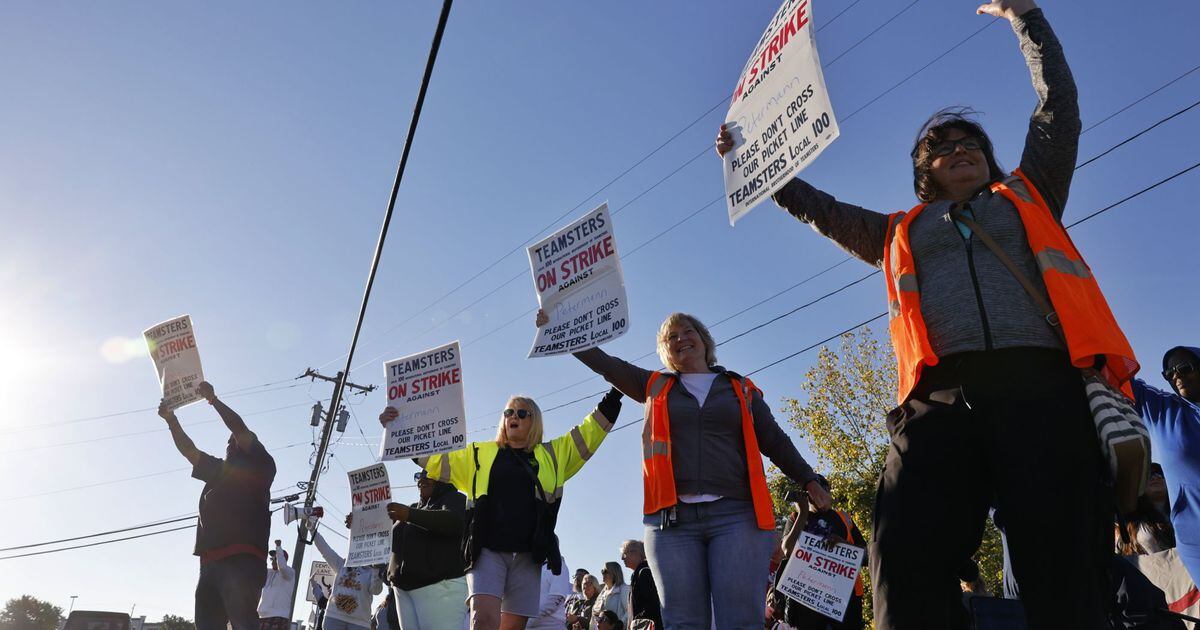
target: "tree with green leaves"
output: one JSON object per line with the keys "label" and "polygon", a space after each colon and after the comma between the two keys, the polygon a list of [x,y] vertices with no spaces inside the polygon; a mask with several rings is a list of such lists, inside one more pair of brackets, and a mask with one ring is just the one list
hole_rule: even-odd
{"label": "tree with green leaves", "polygon": [[161,630],[195,630],[195,625],[192,620],[177,615],[165,614],[160,623]]}
{"label": "tree with green leaves", "polygon": [[48,602],[29,595],[23,596],[9,600],[0,612],[0,630],[55,630],[62,619],[63,609]]}
{"label": "tree with green leaves", "polygon": [[[784,398],[783,411],[817,457],[817,469],[823,471],[830,483],[835,507],[847,513],[869,540],[876,489],[890,443],[885,421],[888,412],[895,407],[896,371],[893,353],[865,326],[860,332],[843,335],[837,350],[822,346],[815,363],[806,374],[800,389],[807,395],[805,399]],[[992,593],[999,593],[1002,564],[998,531],[989,522],[980,551],[976,556],[984,582]],[[769,483],[780,523],[790,508],[782,501],[787,491],[800,489],[794,482],[774,470]],[[865,572],[864,619],[873,627],[869,572]]]}

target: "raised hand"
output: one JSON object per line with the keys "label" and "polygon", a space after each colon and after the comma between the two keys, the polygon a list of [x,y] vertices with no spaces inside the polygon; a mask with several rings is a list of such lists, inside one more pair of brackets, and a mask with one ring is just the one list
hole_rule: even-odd
{"label": "raised hand", "polygon": [[995,0],[995,1],[981,5],[976,10],[977,14],[984,14],[1004,18],[1010,21],[1037,7],[1033,0]]}
{"label": "raised hand", "polygon": [[177,418],[175,414],[167,405],[165,398],[160,400],[160,404],[157,412],[159,416],[168,422],[176,422]]}
{"label": "raised hand", "polygon": [[727,124],[722,124],[719,129],[719,132],[715,142],[715,146],[718,156],[722,157],[734,147],[734,139],[732,134],[727,128]]}
{"label": "raised hand", "polygon": [[398,410],[393,407],[389,406],[379,415],[379,421],[384,428],[387,428],[390,422],[398,417]]}
{"label": "raised hand", "polygon": [[546,325],[550,319],[543,309],[539,308],[537,314],[535,318],[535,326],[539,328]]}
{"label": "raised hand", "polygon": [[217,397],[214,389],[212,385],[206,381],[202,381],[197,387],[197,393],[202,397],[210,404],[217,400]]}

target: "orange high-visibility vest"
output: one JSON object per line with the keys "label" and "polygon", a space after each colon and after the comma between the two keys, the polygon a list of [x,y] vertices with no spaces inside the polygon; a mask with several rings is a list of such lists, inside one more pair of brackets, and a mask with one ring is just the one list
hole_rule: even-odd
{"label": "orange high-visibility vest", "polygon": [[[655,371],[651,374],[646,384],[645,419],[643,430],[643,454],[644,514],[651,514],[674,506],[678,503],[671,456],[670,426],[667,399],[668,393],[677,380],[674,376]],[[753,415],[750,407],[753,394],[757,389],[749,379],[730,376],[731,384],[739,400],[751,496],[758,527],[765,530],[775,530],[773,507],[766,480],[753,422]]]}
{"label": "orange high-visibility vest", "polygon": [[[1101,373],[1109,384],[1133,398],[1129,382],[1139,367],[1130,345],[1116,321],[1091,271],[1073,244],[1065,229],[1053,215],[1039,192],[1019,170],[1005,181],[992,184],[991,190],[1009,200],[1017,209],[1055,314],[1052,325],[1061,326],[1072,364],[1080,368],[1094,368],[1098,357],[1104,357]],[[904,402],[918,382],[924,367],[937,365],[938,358],[931,348],[920,306],[920,290],[909,237],[909,226],[927,204],[919,204],[907,213],[900,212],[890,215],[883,260],[889,306],[889,328],[897,360],[899,402]],[[1029,299],[1023,293],[1012,299]]]}
{"label": "orange high-visibility vest", "polygon": [[[852,525],[847,514],[839,510],[832,510],[839,516],[847,533],[846,540],[851,544],[861,546],[865,546],[865,542],[854,538]],[[855,587],[854,592],[855,596],[862,597],[864,593],[864,589],[862,575],[862,567],[858,567],[859,571],[856,578]]]}

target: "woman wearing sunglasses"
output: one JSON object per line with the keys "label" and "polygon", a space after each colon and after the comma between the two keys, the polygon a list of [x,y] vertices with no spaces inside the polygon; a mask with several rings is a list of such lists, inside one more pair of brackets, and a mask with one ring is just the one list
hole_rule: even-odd
{"label": "woman wearing sunglasses", "polygon": [[[434,480],[451,483],[466,495],[469,508],[466,536],[463,544],[472,630],[520,630],[539,613],[541,568],[545,563],[556,576],[562,571],[560,550],[554,531],[564,483],[580,470],[610,432],[621,408],[621,393],[613,388],[593,411],[566,434],[543,443],[543,417],[536,402],[524,396],[511,396],[500,417],[495,440],[471,443],[459,450],[416,460]],[[390,406],[379,417],[385,426],[399,414]]]}
{"label": "woman wearing sunglasses", "polygon": [[1163,357],[1163,379],[1173,388],[1173,393],[1150,386],[1140,379],[1135,379],[1133,385],[1138,409],[1150,432],[1154,457],[1161,465],[1161,472],[1165,475],[1171,507],[1169,515],[1176,534],[1177,550],[1194,581],[1200,581],[1200,348],[1181,346],[1168,350]]}
{"label": "woman wearing sunglasses", "polygon": [[[978,14],[1005,18],[1012,25],[1038,100],[1029,124],[1019,168],[1010,175],[1000,168],[988,136],[965,108],[940,110],[923,125],[911,153],[914,191],[920,203],[909,211],[887,215],[842,202],[796,178],[773,196],[776,203],[857,258],[884,270],[899,389],[898,406],[887,418],[892,440],[877,493],[870,555],[877,629],[963,627],[966,623],[956,571],[977,549],[990,506],[1004,512],[1014,571],[1031,628],[1108,628],[1104,615],[1110,591],[1106,576],[1111,548],[1111,494],[1103,487],[1101,450],[1078,368],[1098,368],[1109,384],[1131,396],[1129,381],[1139,367],[1089,268],[1069,239],[1061,221],[1075,166],[1081,125],[1076,87],[1061,46],[1042,11],[1030,0],[1000,0],[977,7]],[[975,59],[971,80],[998,83],[995,55]],[[1056,522],[1059,533],[1053,554],[1045,552],[1044,523]],[[721,155],[735,148],[732,134],[722,126],[715,147]],[[1047,487],[1063,490],[1054,502],[1037,501]]]}

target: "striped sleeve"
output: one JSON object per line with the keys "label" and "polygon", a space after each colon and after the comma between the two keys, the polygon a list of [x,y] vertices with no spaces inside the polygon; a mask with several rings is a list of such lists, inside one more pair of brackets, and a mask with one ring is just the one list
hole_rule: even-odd
{"label": "striped sleeve", "polygon": [[574,476],[593,455],[613,428],[613,422],[597,409],[588,414],[581,424],[574,427],[566,434],[551,441],[550,445],[559,469],[559,477],[565,480]]}

